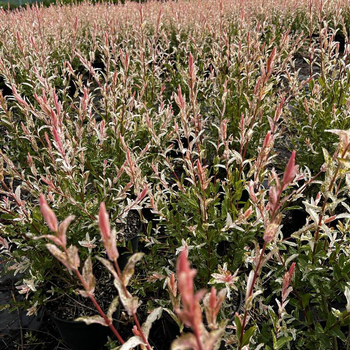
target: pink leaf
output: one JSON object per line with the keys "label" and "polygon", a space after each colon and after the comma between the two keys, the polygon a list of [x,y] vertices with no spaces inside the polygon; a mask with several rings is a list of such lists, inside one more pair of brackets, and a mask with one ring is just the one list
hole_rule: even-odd
{"label": "pink leaf", "polygon": [[40,196],[40,208],[45,220],[52,231],[57,232],[58,228],[58,222],[56,216],[52,210],[47,203],[44,195],[42,193]]}

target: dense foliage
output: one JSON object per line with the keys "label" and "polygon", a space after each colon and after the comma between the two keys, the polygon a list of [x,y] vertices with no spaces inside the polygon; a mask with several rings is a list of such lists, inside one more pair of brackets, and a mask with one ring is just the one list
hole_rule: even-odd
{"label": "dense foliage", "polygon": [[[129,283],[116,282],[121,300],[126,288],[142,302],[137,316],[143,321],[152,310],[166,309],[181,327],[192,327],[196,341],[185,335],[174,343],[174,349],[199,348],[202,340],[210,350],[224,340],[226,348],[239,349],[344,349],[350,347],[350,252],[349,221],[350,101],[349,44],[350,2],[346,0],[262,1],[201,0],[181,1],[115,4],[100,3],[43,7],[35,6],[13,11],[0,10],[0,242],[7,269],[25,274],[18,290],[26,296],[21,306],[33,313],[61,294],[73,295],[90,273],[103,262],[112,272],[116,281],[123,280],[106,259],[112,233],[101,228],[101,202],[105,205],[120,251],[134,252],[133,239],[138,236],[138,248],[144,255]],[[207,323],[200,329],[185,314],[193,307],[196,311],[203,296]],[[79,273],[79,266],[67,262],[69,254],[86,262],[85,276],[75,279],[68,270]],[[187,291],[184,279],[191,285],[194,274],[183,251],[197,271],[194,281],[198,294]],[[64,222],[67,245],[52,237],[61,232],[57,222]],[[219,289],[217,305],[213,302],[216,289],[206,296],[199,290],[213,287]],[[142,224],[136,227],[129,220],[136,212]],[[137,330],[133,334],[149,347]],[[112,262],[117,257],[111,253],[107,255]],[[137,254],[131,268],[142,256]]]}

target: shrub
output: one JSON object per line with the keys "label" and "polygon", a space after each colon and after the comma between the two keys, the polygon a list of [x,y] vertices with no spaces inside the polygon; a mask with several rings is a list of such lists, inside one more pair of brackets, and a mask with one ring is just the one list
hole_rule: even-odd
{"label": "shrub", "polygon": [[[212,349],[223,338],[227,347],[242,349],[320,348],[328,350],[349,342],[348,237],[349,134],[348,130],[349,82],[347,68],[349,2],[283,2],[271,0],[260,6],[257,1],[236,2],[191,1],[112,4],[100,3],[29,7],[11,12],[0,10],[0,17],[3,39],[0,44],[0,130],[3,140],[0,146],[0,221],[2,252],[7,258],[7,268],[24,274],[18,290],[26,296],[22,306],[31,313],[52,300],[52,293],[67,292],[55,287],[56,281],[64,281],[69,293],[86,286],[87,271],[103,262],[117,281],[122,274],[105,259],[115,260],[114,243],[128,255],[135,253],[131,238],[138,236],[143,263],[127,284],[131,294],[144,302],[135,319],[134,340],[149,347],[147,338],[140,333],[140,322],[160,317],[160,307],[166,309],[178,323],[183,334],[173,345],[174,349],[187,347]],[[77,264],[72,267],[69,254],[87,262],[82,272]],[[107,211],[113,231],[100,223]],[[206,298],[201,290],[209,287],[226,291],[217,293],[213,288]],[[199,305],[202,296],[206,317],[203,323]],[[199,323],[188,317],[193,309]],[[192,328],[193,334],[185,336],[186,326]],[[117,287],[121,299],[125,290]],[[142,223],[133,225],[132,216]],[[177,254],[182,264],[176,268]],[[67,269],[78,275],[75,280]],[[196,270],[190,269],[188,258]]]}

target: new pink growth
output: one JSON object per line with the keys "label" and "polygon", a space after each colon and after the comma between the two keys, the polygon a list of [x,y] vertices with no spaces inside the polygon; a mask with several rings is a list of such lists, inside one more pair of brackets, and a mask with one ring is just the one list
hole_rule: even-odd
{"label": "new pink growth", "polygon": [[213,311],[214,311],[216,307],[217,299],[217,292],[214,286],[213,286],[211,290],[210,297],[209,305],[212,312]]}
{"label": "new pink growth", "polygon": [[279,205],[278,200],[279,200],[279,196],[277,192],[275,187],[273,186],[271,186],[269,190],[269,208],[272,213],[275,213]]}
{"label": "new pink growth", "polygon": [[40,196],[40,208],[45,220],[47,223],[50,229],[56,233],[56,235],[46,235],[35,238],[37,239],[42,238],[46,238],[51,240],[57,245],[65,249],[67,244],[66,232],[70,224],[74,220],[75,216],[68,216],[59,226],[56,216],[52,210],[47,203],[45,197],[42,193]]}
{"label": "new pink growth", "polygon": [[275,59],[277,50],[276,47],[274,47],[267,61],[266,70],[266,74],[267,78],[266,81],[271,75],[273,70],[274,64]]}
{"label": "new pink growth", "polygon": [[106,210],[104,202],[102,202],[100,206],[99,215],[99,227],[101,232],[102,240],[108,256],[111,261],[116,261],[119,255],[116,245],[116,240],[115,233],[111,232],[109,220]]}
{"label": "new pink growth", "polygon": [[254,184],[254,182],[252,181],[250,181],[248,187],[248,192],[253,203],[257,203],[258,201],[258,199],[255,193]]}
{"label": "new pink growth", "polygon": [[57,146],[62,156],[66,155],[65,154],[65,151],[64,151],[60,136],[59,135],[57,130],[54,126],[52,129],[52,132],[55,140],[57,144]]}
{"label": "new pink growth", "polygon": [[138,196],[136,200],[137,204],[138,203],[144,199],[148,191],[148,186],[146,185],[144,185],[144,187],[142,191]]}
{"label": "new pink growth", "polygon": [[276,234],[280,224],[272,222],[268,224],[265,230],[263,238],[266,243],[268,243],[274,240]]}
{"label": "new pink growth", "polygon": [[283,185],[282,190],[286,189],[287,187],[292,181],[297,173],[298,169],[298,166],[295,165],[295,158],[296,154],[295,149],[292,153],[288,163],[285,169],[284,175],[283,178]]}
{"label": "new pink growth", "polygon": [[200,349],[202,346],[200,338],[201,334],[202,318],[202,312],[199,302],[203,297],[206,292],[202,290],[194,294],[194,277],[196,274],[196,270],[190,268],[190,265],[187,256],[188,252],[186,247],[180,254],[177,264],[178,289],[181,296],[183,306],[183,310],[176,310],[176,312],[185,324],[193,329],[195,335]]}
{"label": "new pink growth", "polygon": [[177,294],[177,285],[176,283],[174,274],[172,273],[170,277],[170,279],[168,283],[169,290],[172,294],[175,298]]}
{"label": "new pink growth", "polygon": [[55,214],[49,206],[43,194],[41,194],[40,197],[40,209],[46,222],[48,225],[51,231],[57,232],[58,230],[58,222]]}
{"label": "new pink growth", "polygon": [[209,295],[209,301],[207,295],[205,299],[204,298],[204,303],[206,315],[207,320],[209,328],[213,329],[217,329],[218,327],[217,320],[217,316],[219,312],[220,308],[222,304],[225,299],[226,293],[226,289],[221,290],[218,294],[216,288],[214,287],[213,286]]}
{"label": "new pink growth", "polygon": [[99,226],[103,240],[107,240],[110,238],[111,234],[109,219],[106,210],[104,202],[102,202],[100,206],[99,215]]}
{"label": "new pink growth", "polygon": [[195,76],[194,61],[193,55],[190,52],[189,57],[189,73],[191,80],[191,84],[192,86],[195,80]]}
{"label": "new pink growth", "polygon": [[295,263],[293,263],[290,268],[288,272],[286,272],[283,278],[282,289],[282,301],[284,302],[288,296],[291,290],[291,288],[288,288],[293,277],[295,268]]}
{"label": "new pink growth", "polygon": [[178,286],[182,299],[183,305],[184,303],[185,308],[187,307],[191,308],[194,298],[194,284],[193,279],[196,274],[196,270],[190,268],[189,262],[187,258],[188,251],[186,247],[181,253],[178,260],[177,265]]}
{"label": "new pink growth", "polygon": [[27,107],[28,109],[29,107],[28,103],[25,100],[21,98],[16,89],[14,85],[11,85],[12,91],[13,91],[13,95],[17,101],[18,102],[23,106]]}
{"label": "new pink growth", "polygon": [[266,148],[270,146],[271,140],[271,135],[272,137],[271,131],[268,131],[267,135],[265,137],[263,144],[263,148]]}
{"label": "new pink growth", "polygon": [[186,103],[184,98],[182,94],[181,86],[179,84],[178,88],[178,92],[176,101],[180,109],[183,110],[185,109]]}

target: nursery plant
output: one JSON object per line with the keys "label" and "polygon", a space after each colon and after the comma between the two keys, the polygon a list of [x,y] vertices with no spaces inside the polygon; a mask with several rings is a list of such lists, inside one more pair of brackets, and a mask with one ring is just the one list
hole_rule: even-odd
{"label": "nursery plant", "polygon": [[23,308],[30,316],[44,309],[55,316],[102,325],[111,329],[110,348],[162,348],[151,332],[158,322],[171,322],[175,329],[164,348],[209,350],[222,348],[235,349],[346,349],[350,347],[349,218],[350,161],[348,42],[350,7],[349,0],[258,1],[206,0],[147,2],[58,4],[47,7],[36,5],[11,11],[0,9],[0,228],[1,261],[7,272],[19,276],[17,291],[24,296],[11,303],[10,309]]}

